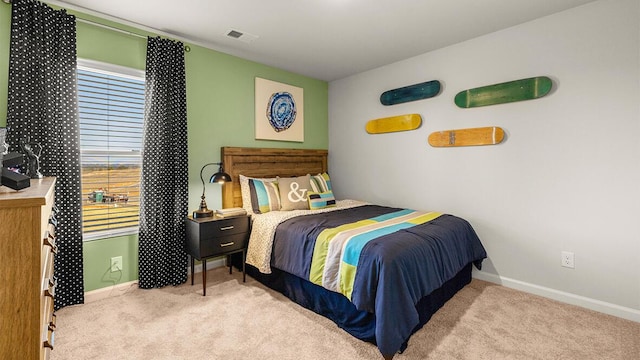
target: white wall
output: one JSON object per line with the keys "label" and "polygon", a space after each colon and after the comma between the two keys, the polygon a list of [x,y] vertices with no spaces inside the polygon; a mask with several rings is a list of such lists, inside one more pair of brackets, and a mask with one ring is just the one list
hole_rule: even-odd
{"label": "white wall", "polygon": [[[640,321],[640,2],[636,0],[601,0],[560,13],[330,83],[329,88],[329,169],[338,198],[356,198],[387,205],[443,211],[461,216],[470,221],[480,236],[489,254],[482,271],[474,276]],[[452,100],[457,92],[470,88],[540,75],[552,77],[555,86],[549,95],[537,100],[469,109],[458,109]],[[431,148],[426,139],[432,131],[498,125],[506,130],[506,140],[498,146],[447,148]],[[441,94],[435,98],[391,106],[379,104],[379,95],[386,90],[435,79],[444,85]],[[375,135],[368,135],[363,128],[369,119],[419,112],[423,118],[422,127],[415,131]],[[575,252],[575,270],[560,267],[560,255],[563,250]]]}

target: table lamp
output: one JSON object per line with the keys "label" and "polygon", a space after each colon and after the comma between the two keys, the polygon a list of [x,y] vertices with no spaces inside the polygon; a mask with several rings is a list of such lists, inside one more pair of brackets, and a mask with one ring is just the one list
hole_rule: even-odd
{"label": "table lamp", "polygon": [[229,174],[225,173],[223,167],[223,162],[217,163],[210,163],[206,164],[201,168],[200,175],[201,183],[202,181],[203,190],[199,209],[193,212],[193,219],[212,217],[213,215],[213,210],[209,210],[206,203],[205,198],[205,184],[203,176],[203,172],[206,167],[210,165],[219,165],[218,171],[211,176],[209,180],[210,183],[218,183],[222,184],[226,182],[231,182],[232,180]]}

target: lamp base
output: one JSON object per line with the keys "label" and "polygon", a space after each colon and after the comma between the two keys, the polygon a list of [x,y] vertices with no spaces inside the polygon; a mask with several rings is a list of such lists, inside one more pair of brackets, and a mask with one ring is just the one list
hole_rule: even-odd
{"label": "lamp base", "polygon": [[199,210],[193,211],[193,217],[194,219],[201,218],[213,217],[213,210],[210,210],[206,209],[204,210]]}

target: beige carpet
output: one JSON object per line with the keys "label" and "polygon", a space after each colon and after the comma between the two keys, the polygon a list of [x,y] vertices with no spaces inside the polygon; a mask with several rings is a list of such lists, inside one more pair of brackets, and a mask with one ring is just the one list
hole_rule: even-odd
{"label": "beige carpet", "polygon": [[[88,304],[64,308],[58,312],[53,360],[72,359],[298,359],[364,360],[381,358],[375,346],[355,339],[328,320],[295,304],[283,296],[264,287],[249,276],[244,284],[240,272],[229,275],[225,267],[208,271],[207,296],[203,298],[200,277],[196,274],[196,284],[143,291],[134,286],[120,295]],[[557,302],[474,279],[441,309],[422,330],[413,335],[405,352],[396,356],[397,360],[424,359],[640,359],[640,324]]]}

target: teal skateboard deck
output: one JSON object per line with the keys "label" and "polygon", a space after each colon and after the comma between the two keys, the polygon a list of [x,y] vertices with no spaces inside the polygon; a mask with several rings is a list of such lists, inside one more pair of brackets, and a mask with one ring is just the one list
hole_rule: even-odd
{"label": "teal skateboard deck", "polygon": [[440,92],[441,86],[439,80],[430,81],[421,83],[399,88],[386,91],[381,94],[380,99],[381,104],[386,105],[392,105],[434,97]]}
{"label": "teal skateboard deck", "polygon": [[534,77],[470,89],[458,93],[455,97],[454,101],[457,106],[463,108],[468,108],[499,104],[528,100],[542,97],[549,93],[553,84],[549,77]]}

